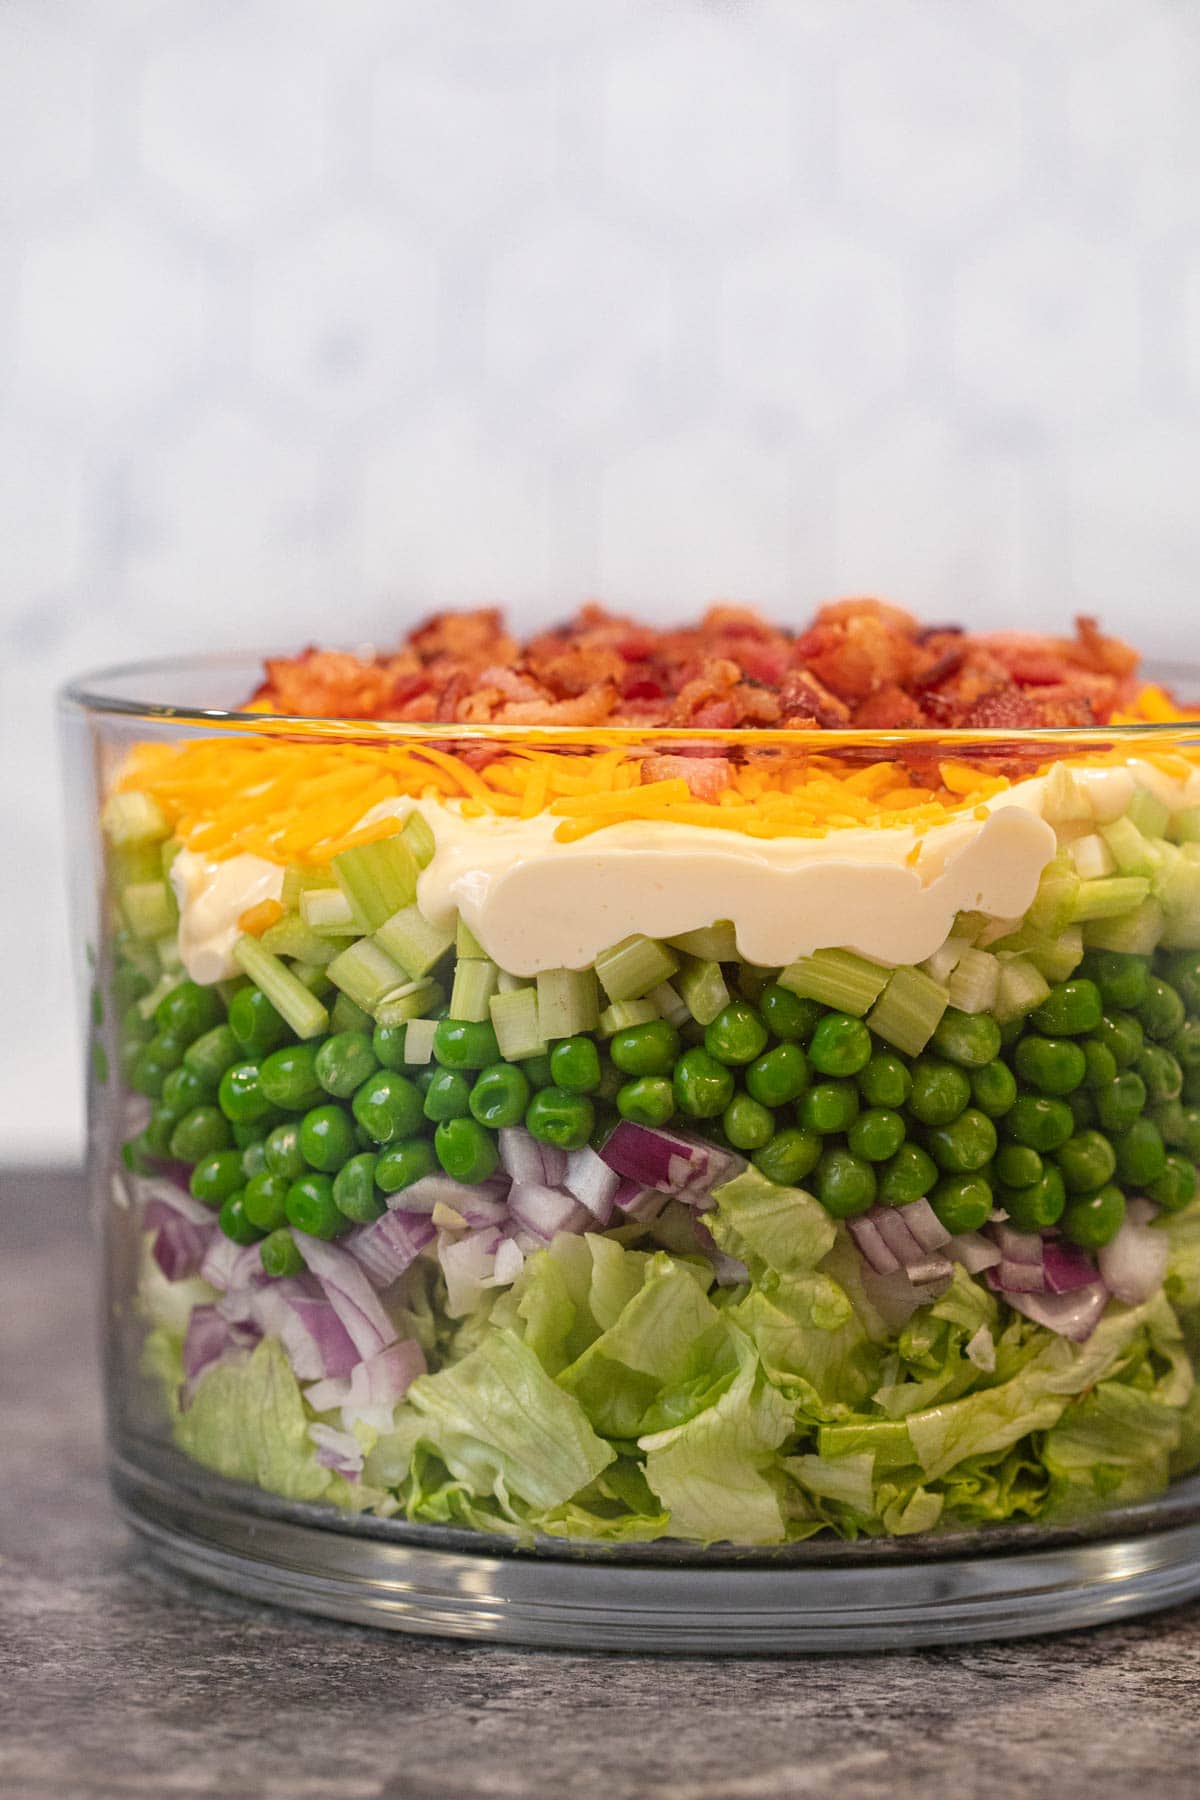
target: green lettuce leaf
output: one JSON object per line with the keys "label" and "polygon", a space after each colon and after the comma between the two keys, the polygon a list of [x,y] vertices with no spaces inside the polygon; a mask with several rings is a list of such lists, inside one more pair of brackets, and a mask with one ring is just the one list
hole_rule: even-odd
{"label": "green lettuce leaf", "polygon": [[824,1272],[776,1278],[769,1291],[754,1286],[728,1313],[753,1341],[770,1380],[795,1402],[797,1417],[815,1423],[847,1417],[861,1407],[879,1380],[881,1358],[843,1287]]}
{"label": "green lettuce leaf", "polygon": [[837,1226],[816,1198],[801,1189],[777,1186],[752,1167],[714,1191],[714,1209],[705,1214],[705,1223],[720,1247],[746,1264],[753,1276],[767,1270],[786,1275],[816,1268],[833,1247],[837,1236]]}
{"label": "green lettuce leaf", "polygon": [[1162,1490],[1169,1478],[1170,1462],[1181,1436],[1181,1411],[1126,1383],[1114,1380],[1103,1382],[1066,1409],[1059,1424],[1045,1435],[1041,1454],[1050,1478],[1050,1507],[1056,1515],[1072,1515],[1104,1505],[1123,1504],[1143,1500]]}
{"label": "green lettuce leaf", "polygon": [[183,1452],[229,1479],[249,1482],[289,1499],[309,1501],[329,1496],[336,1477],[317,1462],[315,1448],[308,1436],[308,1418],[299,1387],[279,1343],[265,1338],[244,1361],[215,1366],[204,1375],[188,1408],[177,1416],[175,1438]]}

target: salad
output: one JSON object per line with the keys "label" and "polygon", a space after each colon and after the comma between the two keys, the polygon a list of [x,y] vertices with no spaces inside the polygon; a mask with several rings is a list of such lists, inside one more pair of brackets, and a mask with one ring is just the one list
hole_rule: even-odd
{"label": "salad", "polygon": [[102,810],[110,910],[108,1048],[126,1099],[118,1198],[137,1223],[142,1367],[174,1445],[198,1464],[286,1498],[515,1536],[771,1545],[813,1536],[904,1536],[1007,1520],[1062,1520],[1151,1496],[1200,1463],[1200,1409],[1193,1369],[1200,1297],[1200,757],[1179,702],[1138,678],[1135,654],[1084,619],[1071,639],[927,628],[892,606],[848,600],[793,633],[733,607],[666,631],[592,609],[522,644],[493,612],[440,615],[388,654],[318,651],[272,661],[232,727],[133,745],[113,773]]}

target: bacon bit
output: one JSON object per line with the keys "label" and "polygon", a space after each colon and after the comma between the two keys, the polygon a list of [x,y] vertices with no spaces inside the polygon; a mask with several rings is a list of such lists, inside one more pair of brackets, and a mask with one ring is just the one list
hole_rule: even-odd
{"label": "bacon bit", "polygon": [[248,935],[259,937],[272,925],[284,916],[285,909],[279,900],[272,898],[267,898],[242,912],[238,919],[239,928]]}
{"label": "bacon bit", "polygon": [[663,754],[648,756],[642,763],[642,781],[648,783],[676,779],[685,781],[693,798],[702,801],[714,801],[729,784],[731,777],[729,762],[723,757],[676,754]]}

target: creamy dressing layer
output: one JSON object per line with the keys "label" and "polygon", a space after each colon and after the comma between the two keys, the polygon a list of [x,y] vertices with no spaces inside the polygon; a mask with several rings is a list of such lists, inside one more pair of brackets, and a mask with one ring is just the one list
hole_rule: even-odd
{"label": "creamy dressing layer", "polygon": [[[527,976],[555,967],[583,968],[602,951],[634,932],[662,938],[730,919],[743,957],[764,966],[779,966],[821,947],[845,947],[891,964],[921,962],[943,943],[959,910],[979,911],[1009,921],[1025,913],[1058,840],[1042,815],[1047,781],[1037,778],[1016,784],[987,803],[985,819],[970,814],[919,834],[911,828],[838,829],[820,838],[757,838],[695,826],[648,820],[619,823],[567,845],[553,838],[557,820],[546,813],[525,821],[489,815],[465,819],[455,804],[397,799],[373,810],[363,822],[420,811],[434,833],[437,852],[418,882],[418,905],[428,918],[442,924],[459,912],[489,956],[510,973]],[[189,975],[204,983],[233,974],[232,952],[242,911],[281,891],[282,868],[247,853],[217,863],[183,850],[172,865],[172,879],[181,910],[180,951]],[[1200,771],[1184,784],[1136,760],[1125,767],[1071,770],[1100,823],[1125,811],[1137,781],[1177,807],[1200,797]]]}

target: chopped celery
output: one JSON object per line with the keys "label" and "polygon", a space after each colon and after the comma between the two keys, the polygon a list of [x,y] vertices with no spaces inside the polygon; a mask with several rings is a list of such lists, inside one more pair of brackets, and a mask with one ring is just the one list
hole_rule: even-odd
{"label": "chopped celery", "polygon": [[299,982],[320,1000],[325,1000],[327,996],[337,993],[322,964],[293,959],[290,964],[291,972]]}
{"label": "chopped celery", "polygon": [[1104,839],[1095,831],[1076,839],[1070,846],[1070,855],[1077,875],[1084,881],[1100,879],[1113,874],[1116,868],[1115,858]]}
{"label": "chopped celery", "polygon": [[330,961],[326,969],[330,979],[360,1007],[374,1016],[381,1001],[406,985],[410,979],[406,971],[373,939],[365,938],[354,942]]}
{"label": "chopped celery", "polygon": [[[486,953],[463,919],[458,917],[455,942],[456,956],[461,959],[480,959],[486,957]],[[456,1017],[465,1015],[452,1014]]]}
{"label": "chopped celery", "polygon": [[494,994],[488,1006],[501,1055],[505,1060],[514,1061],[546,1054],[548,1045],[539,1028],[537,995],[535,987],[524,987],[510,992]]}
{"label": "chopped celery", "polygon": [[505,994],[516,992],[526,988],[534,987],[535,983],[533,977],[520,977],[501,968],[498,979],[498,993]]}
{"label": "chopped celery", "polygon": [[101,816],[102,827],[110,843],[116,847],[156,843],[168,835],[170,828],[168,820],[156,800],[149,794],[131,790],[111,793],[105,803]]}
{"label": "chopped celery", "polygon": [[1157,851],[1126,814],[1099,827],[1099,832],[1112,853],[1119,871],[1123,876],[1148,877],[1154,874],[1159,862]]}
{"label": "chopped celery", "polygon": [[1200,842],[1200,807],[1191,807],[1180,811],[1171,819],[1170,834],[1175,843],[1182,844]]}
{"label": "chopped celery", "polygon": [[262,946],[258,939],[245,934],[233,946],[233,959],[271,1003],[300,1038],[310,1038],[325,1032],[329,1021],[327,1009],[282,961]]}
{"label": "chopped celery", "polygon": [[310,868],[297,865],[290,865],[285,869],[280,900],[286,909],[295,910],[299,907],[301,895],[305,892],[315,890],[338,891],[336,880],[331,869],[328,865],[317,868]]}
{"label": "chopped celery", "polygon": [[1090,949],[1103,949],[1141,955],[1150,955],[1164,936],[1165,916],[1161,905],[1152,897],[1146,897],[1140,904],[1118,916],[1101,917],[1084,924],[1084,945]]}
{"label": "chopped celery", "polygon": [[1200,910],[1200,864],[1172,846],[1164,846],[1172,851],[1171,857],[1165,861],[1154,884],[1153,892],[1169,917],[1182,911]]}
{"label": "chopped celery", "polygon": [[455,1019],[479,1023],[489,1019],[489,1002],[497,991],[499,969],[488,958],[461,958],[456,964],[450,1000],[450,1016]]}
{"label": "chopped celery", "polygon": [[1072,911],[1071,923],[1080,923],[1119,916],[1131,911],[1145,900],[1149,893],[1149,881],[1139,876],[1114,876],[1081,883]]}
{"label": "chopped celery", "polygon": [[179,970],[182,966],[182,956],[176,932],[172,932],[155,940],[155,951],[161,969],[167,972]]}
{"label": "chopped celery", "polygon": [[408,1023],[426,1016],[445,1002],[444,990],[438,982],[426,979],[405,984],[386,995],[377,1005],[374,1016],[379,1026],[392,1027]]}
{"label": "chopped celery", "polygon": [[434,925],[426,918],[414,903],[401,908],[384,922],[375,934],[375,942],[414,979],[426,975],[446,953],[455,941],[453,928]]}
{"label": "chopped celery", "polygon": [[109,868],[112,886],[118,894],[131,885],[156,882],[164,877],[162,862],[162,846],[157,842],[145,842],[113,847],[109,854]]}
{"label": "chopped celery", "polygon": [[432,1060],[437,1021],[428,1017],[407,1021],[403,1046],[404,1063],[411,1065],[426,1065]]}
{"label": "chopped celery", "polygon": [[666,940],[672,947],[702,960],[723,962],[738,960],[739,956],[733,923],[722,919],[710,926],[682,933]]}
{"label": "chopped celery", "polygon": [[1028,948],[1027,954],[1041,974],[1052,983],[1065,981],[1073,974],[1083,957],[1084,947],[1082,926],[1069,926],[1055,938],[1045,938]]}
{"label": "chopped celery", "polygon": [[163,841],[159,847],[160,865],[163,877],[169,881],[172,869],[176,859],[184,847],[177,838],[170,838]]}
{"label": "chopped celery", "polygon": [[352,905],[339,887],[307,888],[299,895],[299,911],[304,924],[320,936],[332,937],[360,935],[361,928]]}
{"label": "chopped celery", "polygon": [[601,1013],[598,1027],[599,1035],[605,1038],[611,1037],[619,1031],[651,1022],[660,1016],[652,1000],[647,997],[634,1000],[615,1002]]}
{"label": "chopped celery", "polygon": [[595,972],[590,969],[580,971],[554,969],[538,973],[536,980],[538,1036],[548,1042],[593,1031],[598,1027],[599,1001]]}
{"label": "chopped celery", "polygon": [[135,938],[144,941],[162,936],[175,929],[178,919],[178,911],[173,892],[167,882],[161,878],[154,881],[134,883],[124,889],[121,902],[126,921]]}
{"label": "chopped celery", "polygon": [[779,984],[802,998],[810,998],[841,1011],[862,1016],[887,985],[891,971],[880,965],[850,951],[839,949],[821,949],[806,957],[799,958],[780,973]]}
{"label": "chopped celery", "polygon": [[951,934],[939,949],[932,954],[921,966],[928,975],[935,981],[944,986],[968,947],[971,940]]}
{"label": "chopped celery", "polygon": [[137,1002],[138,1012],[143,1019],[148,1020],[152,1018],[161,1000],[180,986],[185,977],[180,970],[172,970],[163,973],[154,987],[142,998]]}
{"label": "chopped celery", "polygon": [[1138,786],[1126,810],[1126,816],[1144,836],[1151,839],[1162,838],[1166,831],[1170,817],[1170,809],[1159,797],[1146,788]]}
{"label": "chopped celery", "polygon": [[338,991],[330,1009],[330,1030],[335,1033],[350,1031],[370,1033],[374,1022],[371,1016],[350,999],[348,995]]}
{"label": "chopped celery", "polygon": [[1028,923],[1036,930],[1043,933],[1056,933],[1072,921],[1074,905],[1078,897],[1080,882],[1066,855],[1060,852],[1044,869],[1039,882],[1038,889],[1026,915]]}
{"label": "chopped celery", "polygon": [[948,1004],[947,990],[917,967],[899,967],[891,976],[883,992],[867,1016],[866,1024],[879,1036],[910,1055],[920,1054],[932,1036]]}
{"label": "chopped celery", "polygon": [[674,984],[692,1019],[703,1026],[709,1024],[729,1002],[730,994],[719,963],[713,960],[684,957]]}
{"label": "chopped celery", "polygon": [[691,1016],[688,1008],[677,989],[669,983],[663,983],[651,991],[648,998],[653,1001],[660,1016],[678,1028],[687,1022]]}
{"label": "chopped celery", "polygon": [[259,940],[263,947],[276,955],[295,958],[308,963],[325,965],[339,952],[336,940],[319,936],[306,925],[297,913],[289,912],[263,932]]}
{"label": "chopped celery", "polygon": [[403,825],[402,834],[409,847],[420,870],[426,868],[432,860],[436,849],[436,841],[432,830],[422,815],[415,811],[409,814]]}
{"label": "chopped celery", "polygon": [[1071,770],[1062,763],[1055,763],[1047,776],[1044,790],[1043,811],[1045,819],[1053,826],[1092,819],[1092,810],[1086,793],[1077,781]]}
{"label": "chopped celery", "polygon": [[367,930],[375,930],[401,908],[415,901],[419,866],[413,851],[401,831],[392,835],[345,851],[333,858],[332,867],[339,885]]}
{"label": "chopped celery", "polygon": [[963,951],[950,977],[948,990],[950,1005],[961,1011],[974,1014],[990,1011],[995,1002],[1000,978],[1001,965],[997,958],[988,952],[971,947]]}
{"label": "chopped celery", "polygon": [[1050,985],[1031,962],[1023,957],[1018,956],[1002,962],[994,1008],[994,1016],[1001,1025],[1023,1017],[1044,1001],[1050,991]]}
{"label": "chopped celery", "polygon": [[635,933],[596,957],[595,971],[610,1000],[616,1002],[641,998],[654,987],[675,974],[679,966],[679,960],[668,947],[656,940]]}

